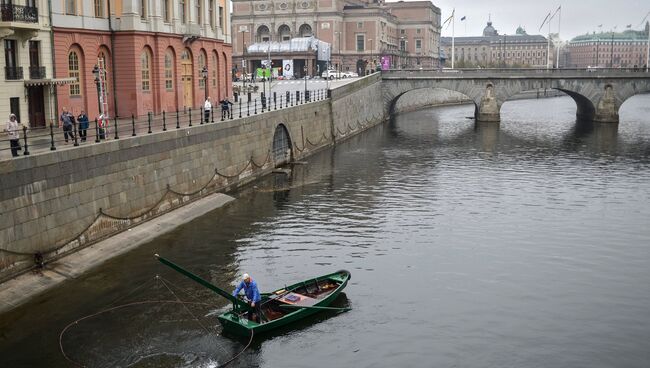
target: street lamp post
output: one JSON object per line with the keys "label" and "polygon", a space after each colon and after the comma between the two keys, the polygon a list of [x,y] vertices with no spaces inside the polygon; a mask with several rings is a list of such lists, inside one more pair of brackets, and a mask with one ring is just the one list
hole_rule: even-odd
{"label": "street lamp post", "polygon": [[208,90],[207,86],[208,84],[207,80],[208,76],[208,71],[207,66],[204,66],[201,71],[201,73],[204,83],[204,101],[207,101],[207,96]]}
{"label": "street lamp post", "polygon": [[98,112],[98,115],[101,115],[102,111],[101,96],[101,91],[100,70],[98,66],[99,65],[95,65],[92,70],[92,72],[95,77],[94,82],[95,80],[97,92]]}
{"label": "street lamp post", "polygon": [[242,34],[242,71],[243,87],[244,92],[246,88],[246,61],[244,55],[245,57],[245,28],[242,28],[241,32]]}
{"label": "street lamp post", "polygon": [[368,40],[370,43],[370,61],[371,73],[374,68],[373,65],[374,64],[373,57],[373,39],[368,39]]}
{"label": "street lamp post", "polygon": [[334,33],[336,33],[338,38],[338,54],[337,73],[337,79],[340,79],[340,71],[342,67],[341,46],[341,33],[342,32],[338,31]]}
{"label": "street lamp post", "polygon": [[304,98],[306,102],[307,100],[307,65],[304,65],[303,68],[305,85],[304,94]]}

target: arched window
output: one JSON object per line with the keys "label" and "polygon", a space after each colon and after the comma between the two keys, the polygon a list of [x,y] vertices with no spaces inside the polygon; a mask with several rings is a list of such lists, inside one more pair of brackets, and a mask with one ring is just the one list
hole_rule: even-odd
{"label": "arched window", "polygon": [[70,51],[68,58],[68,67],[69,77],[76,78],[76,81],[70,84],[70,96],[77,96],[81,95],[80,81],[79,57],[76,51]]}
{"label": "arched window", "polygon": [[299,29],[299,33],[300,37],[308,37],[312,36],[312,27],[307,24],[302,24]]}
{"label": "arched window", "polygon": [[268,27],[264,25],[261,26],[257,28],[257,42],[266,42],[270,41],[270,32]]}
{"label": "arched window", "polygon": [[278,36],[280,41],[286,41],[290,40],[291,36],[290,33],[290,29],[288,25],[284,24],[278,28]]}
{"label": "arched window", "polygon": [[151,58],[149,50],[145,49],[141,55],[141,85],[143,91],[150,91],[151,86],[150,83]]}
{"label": "arched window", "polygon": [[165,86],[166,90],[170,91],[173,90],[173,75],[174,77],[173,69],[174,63],[173,61],[174,57],[171,50],[168,50],[165,55],[164,66],[164,70]]}
{"label": "arched window", "polygon": [[198,61],[199,81],[199,88],[204,89],[205,89],[206,85],[205,86],[206,79],[203,75],[203,69],[207,67],[206,62],[207,57],[204,50],[201,50],[198,57]]}

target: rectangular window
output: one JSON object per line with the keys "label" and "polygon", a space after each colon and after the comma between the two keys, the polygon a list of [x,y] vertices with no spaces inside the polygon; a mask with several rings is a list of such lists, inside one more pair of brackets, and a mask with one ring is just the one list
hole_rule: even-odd
{"label": "rectangular window", "polygon": [[215,27],[214,14],[214,0],[209,0],[209,22],[211,29],[215,30],[214,29]]}
{"label": "rectangular window", "polygon": [[219,22],[218,26],[223,29],[225,25],[224,20],[224,8],[220,6],[219,9]]}
{"label": "rectangular window", "polygon": [[405,34],[405,30],[403,29],[401,29],[400,32],[400,34],[403,34],[401,35]]}
{"label": "rectangular window", "polygon": [[357,22],[357,27],[358,29],[362,29],[363,27],[363,22]]}
{"label": "rectangular window", "polygon": [[94,5],[95,17],[101,18],[104,17],[104,0],[94,0]]}
{"label": "rectangular window", "polygon": [[422,40],[420,39],[416,39],[415,42],[415,46],[416,50],[420,50],[422,45]]}
{"label": "rectangular window", "polygon": [[140,0],[140,14],[142,19],[145,19],[147,16],[147,1],[149,0]]}
{"label": "rectangular window", "polygon": [[186,6],[186,0],[179,0],[179,16],[181,20],[181,21],[184,25],[187,21]]}
{"label": "rectangular window", "polygon": [[364,51],[365,49],[365,37],[363,34],[360,34],[356,35],[356,50],[359,51]]}
{"label": "rectangular window", "polygon": [[417,34],[421,34],[421,29],[418,28],[416,31]]}
{"label": "rectangular window", "polygon": [[75,15],[77,14],[76,5],[76,0],[65,0],[65,14],[70,15]]}
{"label": "rectangular window", "polygon": [[400,50],[402,51],[406,51],[406,40],[402,40],[404,39],[400,40]]}
{"label": "rectangular window", "polygon": [[202,4],[203,0],[194,0],[196,1],[195,6],[196,4],[197,22],[200,25],[202,25],[203,21],[203,13]]}
{"label": "rectangular window", "polygon": [[168,23],[171,21],[170,12],[170,0],[164,0],[163,5],[163,17],[164,21]]}

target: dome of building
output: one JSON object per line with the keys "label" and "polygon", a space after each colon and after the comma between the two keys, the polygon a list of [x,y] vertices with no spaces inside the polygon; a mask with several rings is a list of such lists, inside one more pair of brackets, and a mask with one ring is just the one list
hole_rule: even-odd
{"label": "dome of building", "polygon": [[526,31],[520,26],[516,29],[516,34],[519,35],[527,35]]}
{"label": "dome of building", "polygon": [[494,36],[498,35],[498,33],[492,26],[492,22],[490,21],[488,21],[486,26],[483,31],[483,36]]}

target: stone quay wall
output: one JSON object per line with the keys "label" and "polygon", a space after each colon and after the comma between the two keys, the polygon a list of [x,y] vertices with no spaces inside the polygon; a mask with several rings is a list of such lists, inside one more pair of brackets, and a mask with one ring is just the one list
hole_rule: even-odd
{"label": "stone quay wall", "polygon": [[215,192],[231,190],[269,173],[277,166],[277,153],[273,151],[274,135],[278,126],[283,125],[288,133],[291,150],[290,159],[297,160],[384,121],[379,72],[331,91],[331,98],[224,122],[187,127],[33,155],[0,162],[0,282],[34,267],[38,262],[47,262],[128,229],[138,224]]}

